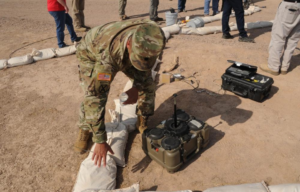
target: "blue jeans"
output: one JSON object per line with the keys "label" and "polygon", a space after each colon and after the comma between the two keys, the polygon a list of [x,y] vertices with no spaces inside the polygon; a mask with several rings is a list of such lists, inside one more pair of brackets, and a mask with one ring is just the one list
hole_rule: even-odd
{"label": "blue jeans", "polygon": [[178,10],[183,11],[185,8],[186,0],[178,0]]}
{"label": "blue jeans", "polygon": [[245,31],[244,24],[244,14],[243,1],[241,0],[223,0],[223,7],[222,26],[222,30],[223,34],[228,34],[230,30],[229,24],[229,19],[232,9],[234,10],[236,18],[237,25],[239,32],[239,36],[242,37],[247,37],[247,32]]}
{"label": "blue jeans", "polygon": [[65,25],[66,25],[71,37],[71,40],[74,41],[76,40],[77,36],[74,30],[73,26],[72,19],[68,13],[65,13],[65,11],[49,11],[50,15],[52,15],[54,18],[56,25],[56,31],[58,43],[58,45],[60,48],[64,46],[65,45],[64,40],[64,35]]}
{"label": "blue jeans", "polygon": [[[219,13],[218,8],[219,4],[219,0],[212,0],[212,9],[214,14],[215,14]],[[205,0],[204,7],[204,13],[205,15],[209,15],[209,11],[210,5],[211,0]]]}

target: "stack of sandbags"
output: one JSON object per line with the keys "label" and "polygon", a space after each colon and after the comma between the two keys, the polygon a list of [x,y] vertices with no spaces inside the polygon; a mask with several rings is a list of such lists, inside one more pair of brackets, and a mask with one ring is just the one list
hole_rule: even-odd
{"label": "stack of sandbags", "polygon": [[7,67],[13,67],[23,65],[34,63],[32,62],[34,61],[32,55],[29,54],[27,55],[16,57],[10,58],[7,62]]}
{"label": "stack of sandbags", "polygon": [[293,184],[286,184],[276,185],[270,186],[268,187],[270,191],[271,192],[300,192],[300,183],[295,183]]}
{"label": "stack of sandbags", "polygon": [[55,49],[53,48],[47,48],[49,49],[45,49],[39,50],[33,49],[33,50],[31,55],[33,56],[33,60],[36,61],[44,60],[52,58],[56,56],[55,51]]}
{"label": "stack of sandbags", "polygon": [[265,184],[263,183],[255,183],[253,184],[248,184],[236,185],[232,185],[217,187],[207,189],[202,192],[269,192]]}
{"label": "stack of sandbags", "polygon": [[76,52],[76,48],[75,45],[71,45],[73,46],[68,46],[63,48],[59,48],[55,49],[55,53],[57,57],[60,57],[70,55],[75,53]]}

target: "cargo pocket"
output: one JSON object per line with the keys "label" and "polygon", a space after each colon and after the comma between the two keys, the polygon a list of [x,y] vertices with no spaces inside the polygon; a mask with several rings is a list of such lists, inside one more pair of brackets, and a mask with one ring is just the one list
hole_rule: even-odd
{"label": "cargo pocket", "polygon": [[95,85],[95,81],[93,77],[93,68],[82,66],[80,66],[79,69],[79,73],[80,83],[82,87],[85,94],[88,95],[94,95],[95,93],[95,88],[94,90]]}
{"label": "cargo pocket", "polygon": [[89,97],[90,96],[86,97],[83,103],[84,107],[85,117],[86,123],[93,125],[97,124],[100,118],[102,117],[103,111],[105,109],[104,107],[100,107],[101,99],[93,96]]}
{"label": "cargo pocket", "polygon": [[283,16],[283,20],[285,24],[286,23],[290,24],[294,23],[298,15],[299,8],[297,6],[293,5],[287,5],[286,4],[285,9]]}

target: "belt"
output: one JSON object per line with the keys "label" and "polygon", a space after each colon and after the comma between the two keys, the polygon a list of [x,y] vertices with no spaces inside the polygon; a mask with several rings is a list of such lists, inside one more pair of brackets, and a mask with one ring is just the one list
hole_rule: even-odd
{"label": "belt", "polygon": [[283,1],[287,2],[296,3],[294,2],[300,3],[300,0],[285,0]]}

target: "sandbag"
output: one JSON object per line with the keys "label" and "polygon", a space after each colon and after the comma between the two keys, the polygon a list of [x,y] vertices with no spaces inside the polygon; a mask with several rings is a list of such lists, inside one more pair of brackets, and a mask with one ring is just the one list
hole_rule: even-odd
{"label": "sandbag", "polygon": [[[92,159],[93,152],[90,152],[89,156],[82,162],[77,176],[76,182],[74,186],[72,191],[75,192],[81,192],[87,189],[94,188],[105,190],[110,190],[115,189],[116,183],[116,177],[117,169],[115,161],[109,156],[107,156],[106,161],[106,166],[100,166],[102,167],[95,166],[94,162]],[[95,145],[95,143],[91,150],[92,151],[94,151]],[[100,165],[103,165],[103,161],[102,164]]]}
{"label": "sandbag", "polygon": [[164,31],[163,30],[164,34],[165,37],[167,41],[170,37],[171,36],[169,31]]}
{"label": "sandbag", "polygon": [[268,187],[271,192],[300,192],[300,183],[296,183],[294,184],[289,184],[273,185]]}
{"label": "sandbag", "polygon": [[57,57],[60,57],[70,55],[75,53],[76,52],[76,48],[75,45],[71,45],[73,46],[63,47],[65,48],[59,48],[55,49],[55,53]]}
{"label": "sandbag", "polygon": [[0,69],[8,68],[7,67],[7,60],[0,60]]}
{"label": "sandbag", "polygon": [[55,51],[55,49],[53,48],[50,48],[46,49],[38,50],[34,49],[31,55],[33,56],[33,60],[36,61],[48,59],[52,58],[56,56]]}
{"label": "sandbag", "polygon": [[173,25],[165,27],[162,28],[163,31],[168,31],[172,36],[172,34],[176,34],[180,32],[180,26],[176,24]]}
{"label": "sandbag", "polygon": [[236,185],[231,185],[218,187],[210,188],[206,190],[202,191],[205,192],[268,192],[267,190],[262,183],[256,183],[252,184],[248,184]]}
{"label": "sandbag", "polygon": [[107,153],[114,159],[114,160],[118,166],[124,167],[126,166],[125,159],[124,154],[125,156],[125,150],[128,137],[128,133],[125,125],[121,123],[107,123],[105,124],[106,128],[107,136],[108,141],[107,142],[111,147],[114,153],[114,154]]}
{"label": "sandbag", "polygon": [[258,21],[256,22],[250,22],[245,24],[245,28],[251,29],[260,28],[271,27],[273,25],[273,21]]}
{"label": "sandbag", "polygon": [[131,186],[126,188],[113,190],[108,190],[94,189],[96,188],[92,189],[93,188],[89,189],[82,191],[83,192],[139,192],[139,184],[135,184]]}
{"label": "sandbag", "polygon": [[17,66],[24,65],[28,64],[33,63],[33,57],[30,55],[24,55],[26,56],[14,57],[9,59],[8,62],[7,67],[12,67]]}
{"label": "sandbag", "polygon": [[114,100],[115,104],[115,110],[118,121],[125,125],[128,132],[131,132],[135,130],[136,129],[135,126],[137,120],[136,109],[137,104],[125,105],[121,106],[119,98]]}

